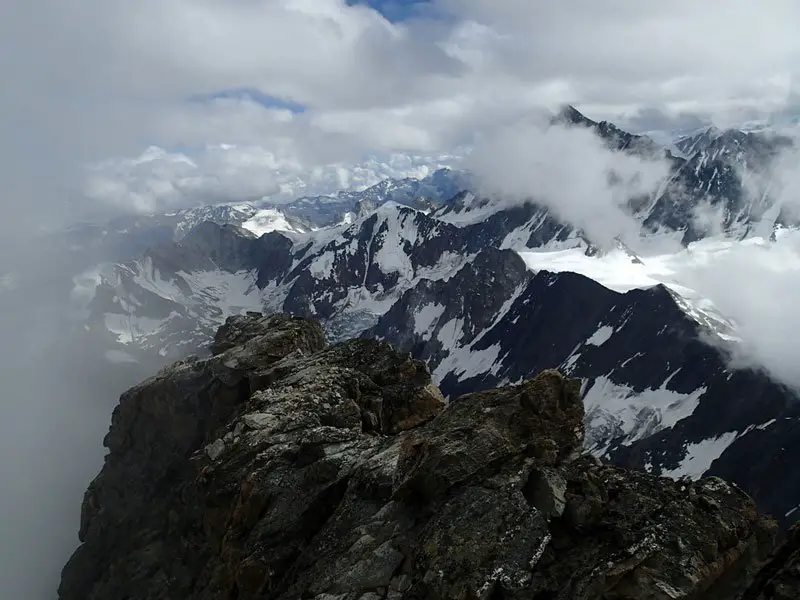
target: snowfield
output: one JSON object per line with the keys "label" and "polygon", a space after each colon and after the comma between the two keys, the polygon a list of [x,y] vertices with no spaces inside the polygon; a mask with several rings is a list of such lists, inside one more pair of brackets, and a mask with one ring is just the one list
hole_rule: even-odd
{"label": "snowfield", "polygon": [[[532,250],[525,246],[538,218],[505,236],[502,247],[516,251],[530,271],[575,272],[619,293],[662,285],[670,291],[676,304],[708,334],[708,341],[731,351],[740,366],[766,367],[779,380],[800,385],[793,357],[800,315],[786,299],[795,297],[800,290],[800,231],[779,229],[773,238],[708,238],[681,248],[672,236],[650,235],[628,246],[618,240],[609,250],[588,256],[586,241],[575,236]],[[316,314],[314,301],[332,298],[340,276],[347,277],[347,260],[362,251],[366,274],[370,268],[395,277],[391,286],[368,286],[358,278],[350,280],[344,294],[337,296],[326,324],[331,339],[353,338],[378,321],[405,293],[423,280],[448,281],[477,255],[443,250],[426,266],[419,265],[414,256],[426,239],[449,222],[460,227],[486,217],[487,206],[468,206],[464,213],[441,215],[440,223],[423,235],[413,210],[389,201],[370,214],[319,231],[302,231],[293,220],[272,209],[258,211],[242,226],[258,235],[284,230],[302,251],[295,256],[292,270],[303,262],[312,279],[308,292],[311,314]],[[73,278],[72,301],[80,316],[86,316],[102,282],[105,286],[98,324],[119,345],[106,357],[111,363],[134,361],[137,348],[156,350],[164,356],[209,338],[226,316],[252,310],[280,310],[296,279],[276,280],[259,290],[256,271],[180,271],[164,275],[148,256],[131,264],[98,266]],[[583,380],[587,450],[603,458],[620,442],[626,446],[673,426],[694,413],[708,388],[701,386],[681,394],[668,387],[677,370],[663,380],[636,387],[616,379],[613,370]],[[434,379],[460,382],[487,375],[511,384],[506,367],[509,351],[501,342],[482,343],[495,326],[512,327],[524,314],[524,308],[512,319],[505,319],[527,287],[528,281],[521,283],[492,316],[492,322],[474,337],[467,335],[468,316],[452,312],[448,298],[429,298],[415,308],[408,325],[421,341],[437,343],[438,360],[432,367]],[[698,477],[744,432],[727,432],[685,445],[681,461],[665,475]],[[559,365],[570,374],[586,353],[614,346],[613,339],[625,323],[600,321]],[[643,354],[617,350],[620,368]]]}
{"label": "snowfield", "polygon": [[756,279],[741,277],[745,273],[755,270],[768,286],[778,279],[800,275],[800,230],[778,230],[773,242],[757,236],[738,241],[727,238],[711,238],[696,242],[679,251],[636,255],[622,246],[599,256],[587,256],[583,248],[552,251],[523,250],[518,253],[532,271],[573,272],[583,275],[610,289],[620,292],[646,288],[662,284],[671,290],[684,311],[725,341],[748,342],[745,334],[753,322],[767,316],[770,302],[766,297],[754,307],[751,293]]}
{"label": "snowfield", "polygon": [[275,231],[295,233],[304,233],[307,231],[297,225],[290,222],[282,212],[274,209],[264,209],[257,212],[249,219],[241,224],[243,228],[259,236]]}

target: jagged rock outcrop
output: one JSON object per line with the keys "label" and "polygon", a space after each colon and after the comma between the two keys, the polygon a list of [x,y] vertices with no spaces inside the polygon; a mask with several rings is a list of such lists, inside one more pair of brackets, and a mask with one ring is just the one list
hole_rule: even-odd
{"label": "jagged rock outcrop", "polygon": [[800,597],[800,526],[795,526],[790,532],[787,540],[777,551],[771,559],[758,574],[754,581],[740,600],[794,600]]}
{"label": "jagged rock outcrop", "polygon": [[552,370],[518,385],[470,394],[446,405],[424,364],[380,341],[356,340],[326,347],[319,324],[295,317],[248,315],[229,319],[215,339],[212,357],[179,362],[124,394],[112,420],[105,466],[85,495],[79,547],[65,568],[59,592],[61,600],[314,598],[318,600],[437,599],[728,599],[744,589],[772,546],[776,523],[760,515],[747,495],[720,480],[673,481],[601,464],[583,454],[583,409],[577,384]]}

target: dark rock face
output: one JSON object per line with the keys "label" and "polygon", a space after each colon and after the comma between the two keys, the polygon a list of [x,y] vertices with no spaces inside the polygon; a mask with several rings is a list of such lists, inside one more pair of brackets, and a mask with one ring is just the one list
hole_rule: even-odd
{"label": "dark rock face", "polygon": [[[750,495],[757,499],[760,508],[776,517],[784,529],[797,522],[800,493],[800,477],[797,473],[796,464],[800,449],[800,408],[796,400],[792,400],[767,423],[756,427],[748,427],[747,433],[730,446],[713,464],[709,472],[730,481],[739,481],[742,488]],[[758,388],[751,387],[742,398],[748,399],[748,393],[758,392]]]}
{"label": "dark rock face", "polygon": [[413,288],[404,293],[385,315],[380,318],[377,325],[361,334],[366,338],[377,337],[387,340],[433,366],[438,365],[451,348],[432,334],[438,331],[434,323],[426,322],[425,313],[426,308],[437,311],[437,322],[443,324],[455,319],[463,319],[462,343],[469,343],[491,326],[505,303],[511,299],[517,289],[533,277],[517,253],[509,250],[497,250],[490,247],[478,253],[473,261],[467,264],[446,281],[423,280]]}
{"label": "dark rock face", "polygon": [[385,203],[392,202],[420,209],[431,209],[445,204],[460,191],[474,187],[473,179],[467,172],[443,168],[421,179],[406,178],[400,179],[387,179],[362,191],[342,191],[332,196],[318,196],[302,197],[279,207],[285,214],[303,219],[319,227],[330,226],[342,221],[343,216],[347,213],[358,215],[364,215]]}
{"label": "dark rock face", "polygon": [[683,233],[682,242],[687,244],[724,231],[735,237],[744,237],[752,233],[762,219],[772,220],[768,227],[787,222],[797,223],[785,214],[780,220],[766,215],[773,203],[771,168],[782,151],[792,146],[793,142],[787,137],[765,133],[710,129],[678,141],[676,147],[685,156],[676,156],[656,144],[646,136],[633,135],[608,122],[595,122],[568,105],[551,122],[571,127],[582,127],[590,129],[601,138],[609,149],[647,157],[663,157],[670,164],[670,176],[654,203],[643,199],[632,199],[630,207],[641,219],[646,230],[669,230]]}
{"label": "dark rock face", "polygon": [[123,395],[105,442],[110,451],[103,469],[85,496],[80,536],[83,543],[65,568],[59,594],[63,600],[315,598],[319,600],[544,598],[561,599],[728,599],[745,587],[771,547],[776,524],[757,513],[750,498],[718,479],[678,482],[604,465],[582,454],[583,410],[577,383],[549,370],[519,385],[470,394],[446,406],[424,365],[384,343],[362,340],[324,347],[319,325],[299,318],[252,315],[230,318],[215,338],[214,357],[179,362]]}
{"label": "dark rock face", "polygon": [[[218,329],[211,347],[212,355],[217,356],[232,348],[245,344],[249,341],[261,337],[267,329],[279,332],[279,338],[272,337],[267,340],[275,357],[281,358],[295,349],[314,351],[321,349],[325,344],[323,332],[319,326],[310,326],[307,320],[283,316],[262,318],[260,313],[250,313],[247,317],[238,319],[230,318]],[[300,337],[305,338],[302,346],[296,346]],[[286,335],[289,331],[292,335]],[[277,322],[272,321],[279,318]]]}
{"label": "dark rock face", "polygon": [[[676,163],[673,177],[662,195],[656,202],[644,222],[644,226],[651,229],[665,228],[684,232],[683,243],[687,244],[716,233],[715,228],[741,238],[748,235],[772,205],[771,194],[771,171],[773,163],[782,151],[791,146],[791,140],[783,137],[729,130],[724,132],[706,133],[698,137],[685,140],[684,146],[690,153],[684,162]],[[698,209],[705,205],[705,211],[713,214],[712,223],[706,223]]]}
{"label": "dark rock face", "polygon": [[[729,439],[709,463],[694,474],[717,475],[740,486],[758,502],[761,509],[778,517],[784,528],[796,520],[800,477],[792,466],[797,451],[800,408],[794,392],[754,369],[731,369],[721,339],[709,342],[717,333],[726,333],[724,320],[714,321],[714,315],[690,315],[677,297],[664,286],[618,294],[579,274],[538,272],[535,276],[517,267],[515,253],[491,250],[481,254],[446,282],[422,282],[410,290],[365,335],[381,337],[429,363],[444,394],[450,398],[530,377],[545,369],[559,368],[584,381],[587,426],[586,449],[620,466],[676,476],[692,462],[690,448]],[[416,320],[424,320],[427,325],[417,334]],[[649,399],[637,403],[637,394]]]}
{"label": "dark rock face", "polygon": [[789,538],[778,550],[759,573],[752,584],[745,593],[741,596],[740,600],[793,600],[800,597],[800,528],[794,527],[790,533]]}

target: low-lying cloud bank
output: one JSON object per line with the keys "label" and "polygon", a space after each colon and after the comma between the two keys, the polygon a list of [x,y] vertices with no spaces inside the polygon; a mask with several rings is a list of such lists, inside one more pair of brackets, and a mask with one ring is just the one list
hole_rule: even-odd
{"label": "low-lying cloud bank", "polygon": [[800,350],[800,314],[795,299],[800,297],[800,231],[785,231],[773,242],[761,240],[757,242],[733,243],[724,248],[705,254],[702,259],[688,262],[678,269],[676,276],[679,280],[713,302],[722,313],[735,322],[738,336],[742,341],[734,351],[734,364],[764,369],[778,380],[800,391],[800,371],[797,364],[797,357]]}
{"label": "low-lying cloud bank", "polygon": [[[738,241],[719,238],[693,243],[687,248],[676,252],[640,255],[641,262],[632,262],[630,256],[619,250],[597,257],[588,257],[580,250],[553,253],[543,252],[522,253],[529,267],[535,270],[568,271],[580,273],[614,290],[623,292],[636,288],[647,288],[661,283],[669,286],[687,299],[694,307],[733,323],[733,331],[724,330],[725,338],[709,333],[704,339],[731,354],[731,367],[764,370],[777,381],[800,391],[800,371],[797,367],[797,356],[800,349],[800,313],[794,300],[800,293],[800,231],[783,230],[773,242],[760,238]],[[730,334],[741,341],[730,343]]]}
{"label": "low-lying cloud bank", "polygon": [[508,202],[530,199],[546,206],[560,219],[584,230],[593,242],[603,245],[618,237],[625,239],[637,236],[640,228],[627,206],[631,199],[651,196],[668,177],[670,165],[663,157],[646,158],[623,152],[611,151],[593,131],[586,128],[551,125],[545,121],[533,122],[525,121],[500,129],[478,141],[464,163],[475,175],[486,193],[501,196]]}
{"label": "low-lying cloud bank", "polygon": [[735,346],[734,365],[763,369],[779,381],[800,390],[800,373],[795,360],[800,347],[800,313],[794,299],[800,296],[800,231],[784,229],[771,241],[772,224],[780,212],[796,219],[800,214],[800,144],[796,141],[779,152],[768,168],[768,177],[755,175],[744,162],[738,169],[753,196],[755,210],[769,207],[759,234],[764,237],[738,241],[724,238],[725,204],[703,202],[694,207],[694,222],[717,239],[692,244],[688,249],[681,249],[675,237],[656,240],[642,238],[641,221],[632,215],[627,203],[631,198],[655,195],[669,175],[669,164],[664,158],[648,158],[612,151],[589,129],[548,125],[540,122],[524,122],[500,130],[480,141],[465,161],[488,193],[494,193],[511,203],[531,198],[548,207],[556,216],[584,230],[592,242],[607,247],[615,237],[623,240],[640,253],[644,266],[630,265],[629,258],[610,256],[592,259],[576,251],[575,256],[554,256],[555,264],[549,265],[546,253],[536,258],[536,268],[577,271],[619,290],[652,285],[660,282],[690,288],[693,297],[710,300],[718,312],[735,323],[741,342]]}
{"label": "low-lying cloud bank", "polygon": [[392,154],[381,157],[370,157],[354,163],[337,162],[307,165],[296,156],[254,145],[215,144],[184,151],[151,147],[137,157],[105,160],[88,167],[85,188],[86,196],[99,205],[125,212],[153,213],[214,203],[245,201],[266,198],[276,201],[283,201],[305,196],[334,194],[342,190],[362,190],[387,178],[424,177],[438,169],[458,165],[459,157],[452,155],[420,155]]}

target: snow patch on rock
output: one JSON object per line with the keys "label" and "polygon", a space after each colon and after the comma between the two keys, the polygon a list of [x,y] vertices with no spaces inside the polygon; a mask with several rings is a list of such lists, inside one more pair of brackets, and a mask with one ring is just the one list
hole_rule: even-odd
{"label": "snow patch on rock", "polygon": [[586,340],[586,344],[591,345],[597,346],[601,346],[605,343],[611,338],[614,333],[614,328],[609,326],[601,326],[595,333]]}
{"label": "snow patch on rock", "polygon": [[697,443],[687,444],[685,457],[675,469],[662,471],[663,476],[674,478],[687,477],[693,480],[699,480],[705,472],[709,470],[711,465],[737,438],[739,434],[735,432],[727,432],[717,437],[704,440]]}
{"label": "snow patch on rock", "polygon": [[702,387],[690,394],[683,394],[667,389],[670,377],[657,389],[647,389],[637,393],[628,386],[615,383],[607,377],[599,377],[592,383],[584,383],[584,398],[586,433],[585,444],[587,449],[597,456],[603,456],[612,440],[624,436],[626,445],[645,438],[663,429],[672,427],[679,421],[693,414],[707,388]]}

